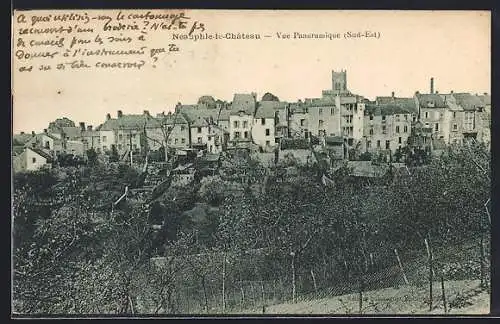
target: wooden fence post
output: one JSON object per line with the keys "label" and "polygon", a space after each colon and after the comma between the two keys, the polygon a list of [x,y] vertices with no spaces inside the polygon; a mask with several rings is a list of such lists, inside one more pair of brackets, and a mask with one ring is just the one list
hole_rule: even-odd
{"label": "wooden fence post", "polygon": [[316,281],[313,269],[311,269],[310,271],[312,278],[315,292],[316,296],[318,294],[318,290]]}
{"label": "wooden fence post", "polygon": [[225,253],[223,253],[222,276],[222,313],[225,313],[225,274],[226,262],[226,258]]}
{"label": "wooden fence post", "polygon": [[447,314],[447,307],[446,296],[444,286],[444,278],[445,277],[441,276],[441,286],[442,294],[442,298],[444,309],[445,314]]}
{"label": "wooden fence post", "polygon": [[426,246],[428,258],[429,274],[429,310],[432,311],[433,297],[433,278],[432,259],[432,252],[429,244],[426,238],[425,237],[424,242]]}
{"label": "wooden fence post", "polygon": [[362,314],[363,312],[363,277],[362,273],[360,273],[359,278],[359,314]]}
{"label": "wooden fence post", "polygon": [[296,253],[292,252],[290,254],[292,257],[291,269],[292,271],[292,302],[295,303],[296,301],[296,282],[295,263],[295,254]]}
{"label": "wooden fence post", "polygon": [[394,249],[395,254],[401,271],[406,285],[410,284],[407,278],[403,267],[398,253],[397,249]]}
{"label": "wooden fence post", "polygon": [[485,257],[484,244],[484,237],[482,233],[480,233],[480,287],[484,288],[485,286],[485,272],[484,261]]}

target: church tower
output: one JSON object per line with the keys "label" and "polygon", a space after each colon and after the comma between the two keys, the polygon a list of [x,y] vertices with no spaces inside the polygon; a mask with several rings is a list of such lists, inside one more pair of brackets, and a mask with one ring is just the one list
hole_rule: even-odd
{"label": "church tower", "polygon": [[332,71],[332,89],[335,94],[344,94],[348,93],[347,86],[346,70],[342,70],[339,72]]}

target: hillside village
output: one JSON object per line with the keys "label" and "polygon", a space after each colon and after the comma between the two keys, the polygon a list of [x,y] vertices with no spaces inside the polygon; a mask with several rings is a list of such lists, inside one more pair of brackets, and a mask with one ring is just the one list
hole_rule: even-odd
{"label": "hillside village", "polygon": [[28,171],[70,163],[85,163],[94,156],[102,162],[123,162],[133,165],[142,165],[147,158],[151,163],[175,161],[183,165],[181,173],[191,178],[196,170],[190,163],[197,159],[209,163],[219,161],[222,153],[237,149],[245,150],[265,164],[272,165],[287,156],[292,156],[303,164],[318,162],[320,152],[330,168],[348,160],[354,171],[365,175],[374,174],[376,162],[390,162],[423,163],[425,157],[440,154],[447,146],[461,144],[470,139],[486,143],[490,142],[491,98],[490,94],[440,93],[434,89],[434,79],[430,78],[430,88],[428,93],[415,92],[414,96],[409,98],[397,97],[394,92],[389,96],[380,96],[371,101],[348,90],[347,71],[333,72],[331,89],[323,90],[320,97],[288,102],[284,102],[271,93],[265,93],[259,101],[256,93],[236,93],[230,103],[206,95],[201,96],[196,104],[177,104],[173,112],[152,114],[147,109],[141,114],[127,114],[119,109],[114,116],[107,112],[104,122],[96,127],[80,122],[78,126],[71,120],[65,117],[52,121],[43,132],[20,133],[13,136],[13,168],[15,172]]}
{"label": "hillside village", "polygon": [[[248,310],[271,313],[286,309],[301,313],[299,298],[318,309],[318,297],[327,296],[322,313],[382,313],[392,305],[395,312],[439,311],[439,278],[446,283],[449,309],[459,310],[467,300],[479,294],[486,297],[489,287],[490,187],[490,134],[491,98],[488,94],[438,93],[431,78],[429,94],[416,92],[412,98],[389,96],[369,100],[348,90],[346,71],[332,72],[332,87],[320,96],[291,103],[280,101],[275,94],[235,94],[231,103],[203,95],[195,105],[177,104],[173,112],[153,114],[146,110],[142,114],[106,113],[104,123],[95,127],[63,117],[51,122],[41,133],[31,132],[13,135],[14,192],[13,196],[14,278],[13,309],[22,314],[189,314],[240,313]],[[434,299],[427,300],[428,281],[434,282]],[[359,296],[347,309],[343,296]],[[408,299],[414,291],[420,297]]]}

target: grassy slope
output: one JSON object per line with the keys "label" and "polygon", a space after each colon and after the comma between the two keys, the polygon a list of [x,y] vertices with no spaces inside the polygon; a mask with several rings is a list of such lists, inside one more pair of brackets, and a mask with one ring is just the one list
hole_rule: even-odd
{"label": "grassy slope", "polygon": [[[434,282],[434,309],[429,313],[428,298],[428,286],[403,286],[398,289],[388,288],[367,292],[363,295],[363,314],[444,314],[444,310],[441,295],[440,282]],[[349,294],[335,297],[303,301],[295,303],[287,303],[270,306],[266,309],[266,314],[359,314],[359,294]],[[454,302],[458,296],[465,296],[466,302],[454,308],[448,307],[448,314],[489,314],[489,292],[479,289],[479,280],[464,280],[462,281],[449,281],[445,283],[445,288],[448,304]],[[240,312],[247,314],[262,313],[262,309],[251,309]]]}

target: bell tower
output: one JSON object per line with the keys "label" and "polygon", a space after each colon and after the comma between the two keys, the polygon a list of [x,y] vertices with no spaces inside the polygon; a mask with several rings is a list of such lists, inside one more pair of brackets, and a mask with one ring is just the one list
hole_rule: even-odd
{"label": "bell tower", "polygon": [[335,94],[345,94],[348,92],[347,87],[347,85],[346,70],[342,70],[338,72],[332,70],[332,89]]}

